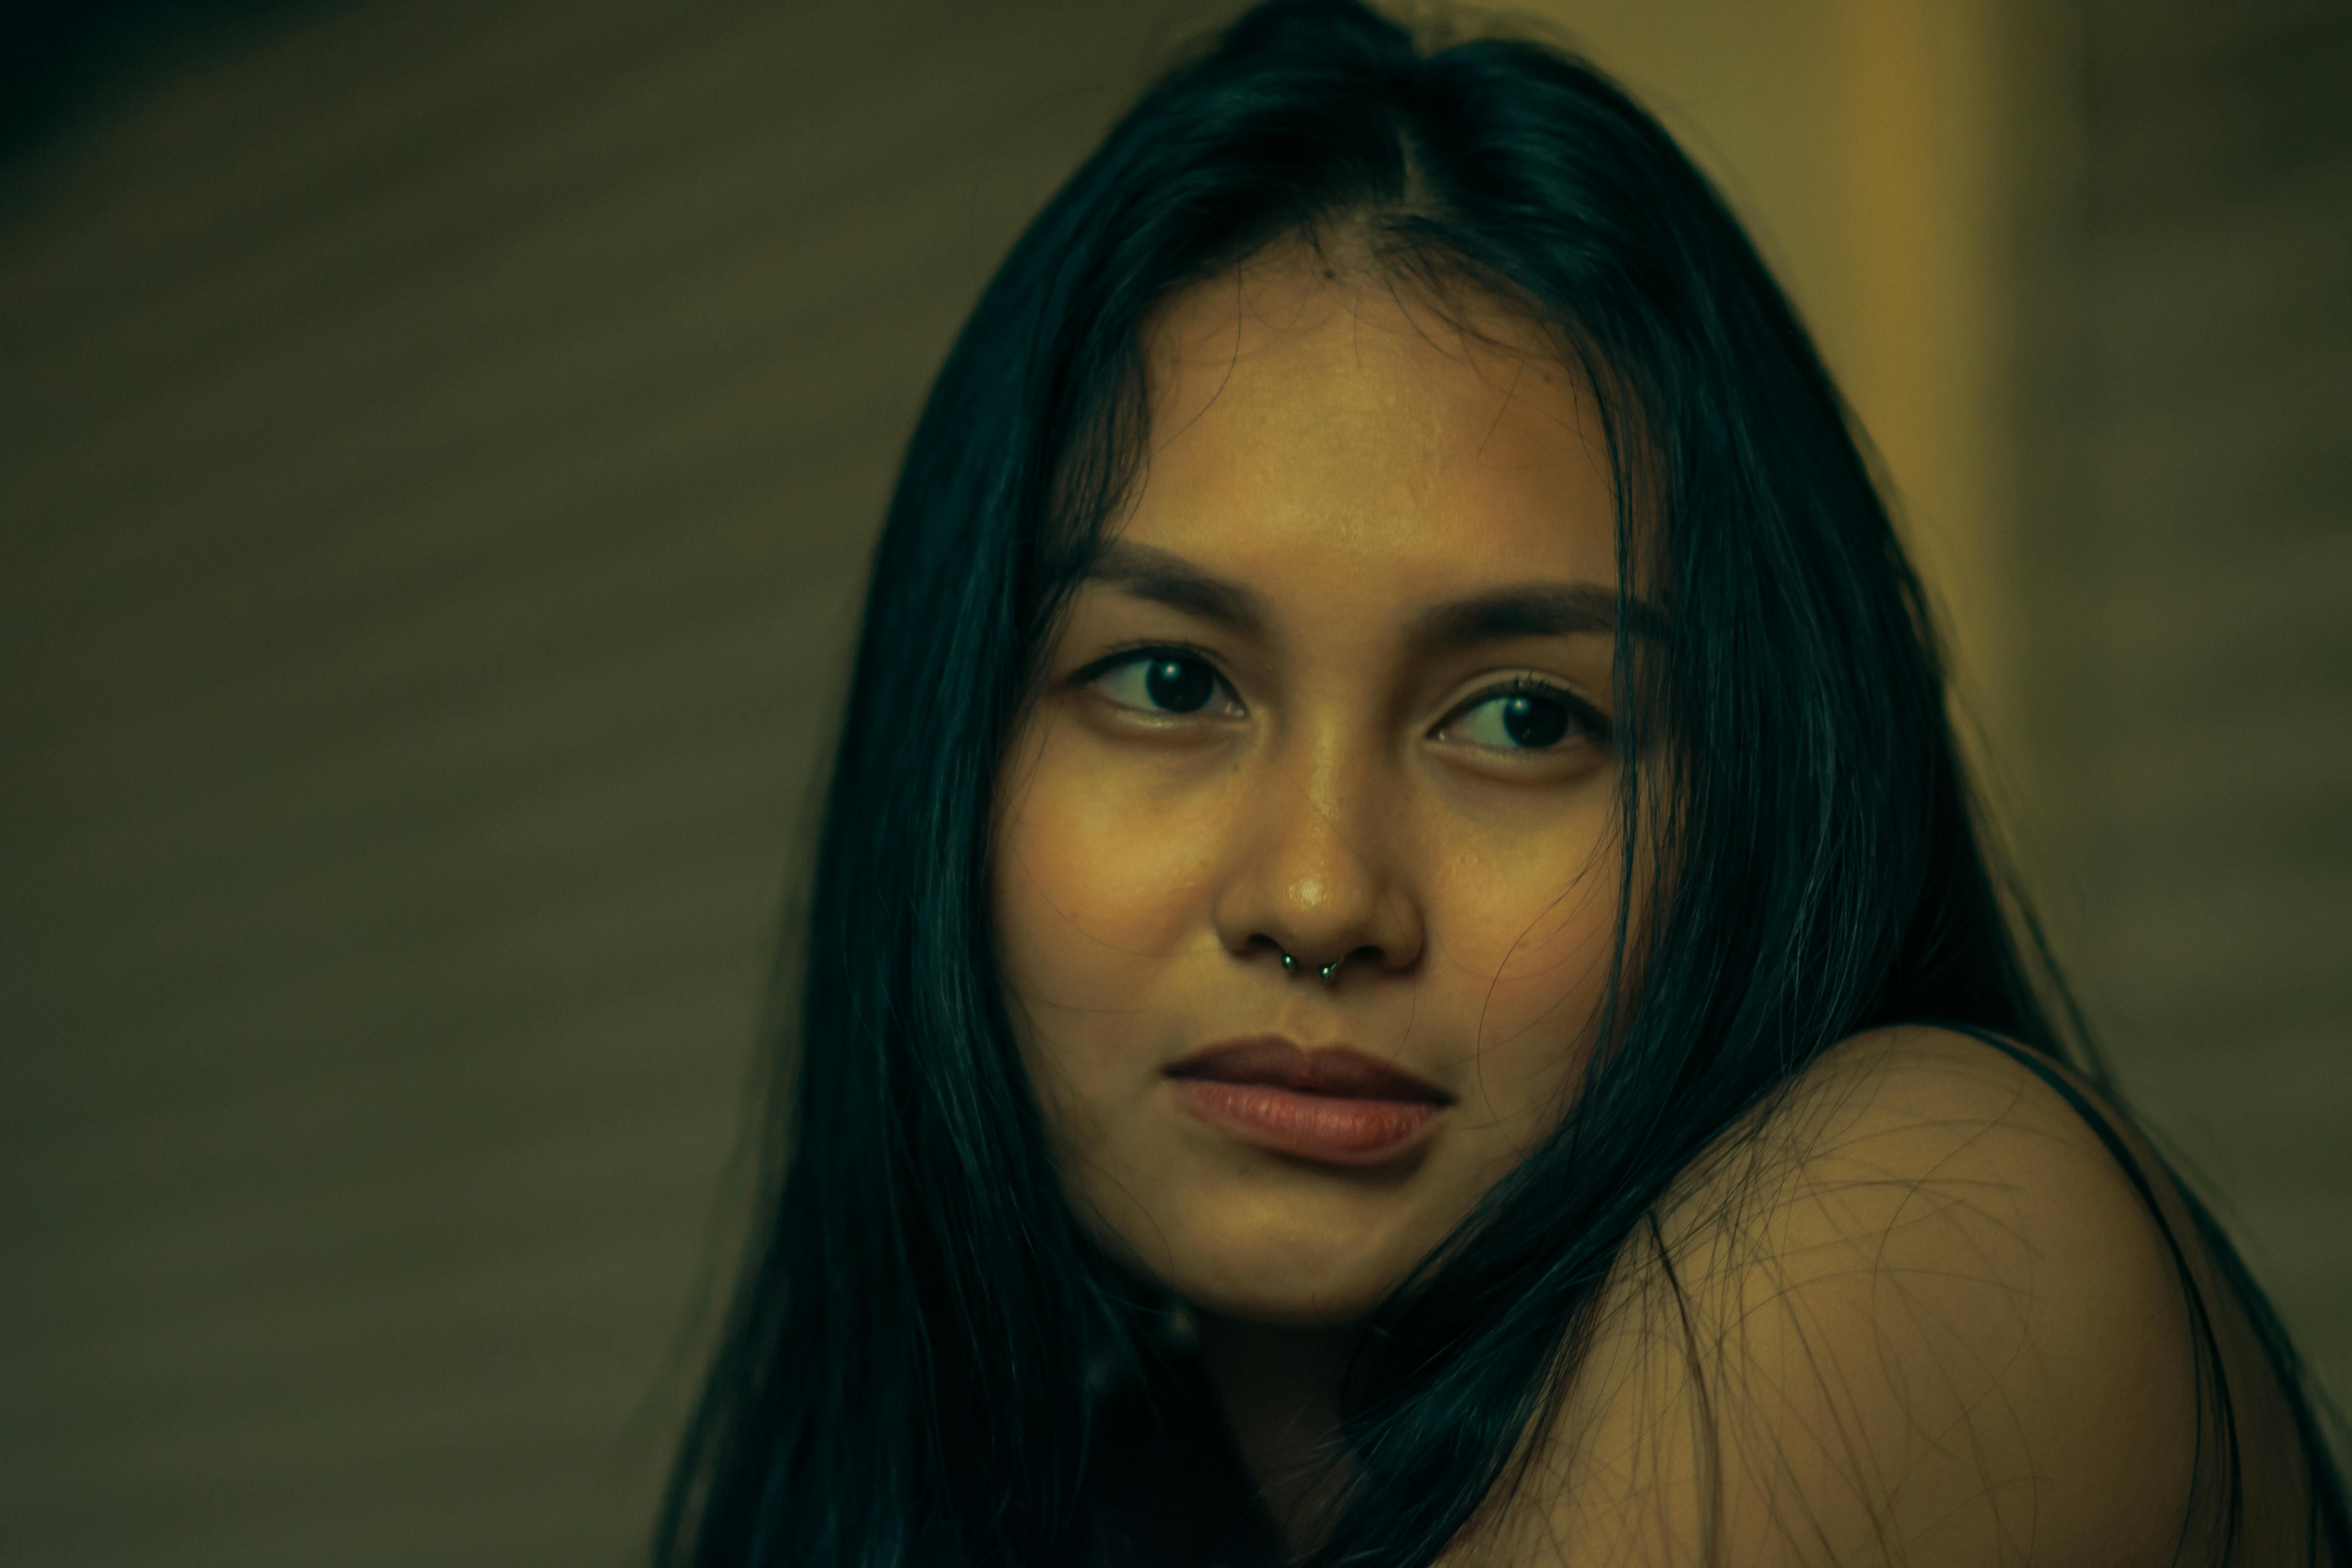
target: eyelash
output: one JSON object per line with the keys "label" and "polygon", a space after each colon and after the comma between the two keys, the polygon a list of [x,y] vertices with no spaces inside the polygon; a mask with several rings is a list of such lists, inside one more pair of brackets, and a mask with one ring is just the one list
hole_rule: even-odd
{"label": "eyelash", "polygon": [[[1513,697],[1525,697],[1557,705],[1566,711],[1573,730],[1596,744],[1608,744],[1612,731],[1609,721],[1596,708],[1559,686],[1524,675],[1485,689],[1455,706],[1431,733],[1442,732],[1487,703]],[[1187,645],[1155,643],[1134,645],[1115,650],[1080,668],[1069,680],[1074,689],[1094,685],[1108,674],[1127,667],[1160,660],[1196,663],[1207,668],[1218,686],[1236,703],[1239,699],[1206,651]],[[1543,746],[1484,748],[1546,754],[1571,737],[1565,733],[1560,741]],[[1140,712],[1164,712],[1167,717],[1188,717],[1183,711],[1144,709]]]}
{"label": "eyelash", "polygon": [[1596,744],[1608,744],[1612,731],[1609,721],[1595,707],[1554,683],[1522,675],[1484,689],[1457,705],[1432,733],[1443,732],[1488,703],[1513,697],[1525,697],[1556,705],[1566,711],[1570,729],[1557,741],[1543,746],[1517,747],[1485,747],[1532,755],[1550,754],[1579,735]]}
{"label": "eyelash", "polygon": [[[1200,665],[1209,671],[1217,688],[1236,704],[1239,700],[1229,680],[1218,670],[1214,660],[1202,649],[1181,644],[1151,643],[1134,645],[1110,652],[1083,668],[1070,678],[1069,684],[1074,690],[1092,686],[1110,673],[1128,667],[1163,661],[1181,662]],[[1191,717],[1199,710],[1171,710],[1139,708],[1135,710],[1169,718]]]}

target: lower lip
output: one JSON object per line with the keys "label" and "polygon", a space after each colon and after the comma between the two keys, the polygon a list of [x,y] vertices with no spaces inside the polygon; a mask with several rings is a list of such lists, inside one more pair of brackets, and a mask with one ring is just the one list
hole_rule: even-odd
{"label": "lower lip", "polygon": [[1172,1085],[1187,1109],[1212,1126],[1264,1149],[1324,1163],[1363,1166],[1393,1159],[1421,1143],[1435,1129],[1442,1107],[1430,1103],[1317,1095],[1265,1084],[1175,1079]]}

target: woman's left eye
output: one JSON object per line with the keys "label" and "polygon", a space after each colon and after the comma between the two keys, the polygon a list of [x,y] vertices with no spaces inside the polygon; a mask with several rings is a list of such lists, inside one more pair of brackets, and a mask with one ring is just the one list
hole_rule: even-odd
{"label": "woman's left eye", "polygon": [[1209,710],[1223,712],[1234,706],[1232,693],[1215,669],[1202,658],[1173,652],[1155,650],[1122,661],[1104,670],[1091,682],[1103,695],[1124,706],[1157,714],[1185,715]]}
{"label": "woman's left eye", "polygon": [[1605,739],[1606,726],[1588,705],[1557,689],[1528,683],[1491,694],[1462,709],[1440,731],[1441,738],[1502,751],[1537,752],[1555,749],[1572,738]]}

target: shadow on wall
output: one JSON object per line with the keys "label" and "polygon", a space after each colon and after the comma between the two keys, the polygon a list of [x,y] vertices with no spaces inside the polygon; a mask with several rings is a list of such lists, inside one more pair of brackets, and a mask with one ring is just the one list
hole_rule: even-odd
{"label": "shadow on wall", "polygon": [[[866,549],[916,407],[952,332],[1014,234],[1203,8],[1087,0],[815,0],[718,7],[157,1],[13,8],[0,21],[0,1256],[32,1289],[0,1291],[0,1539],[10,1560],[65,1563],[617,1563],[640,1532],[696,1358],[697,1289],[727,1263],[752,1030],[811,776],[832,727]],[[1748,1],[1546,0],[1538,6],[1654,98],[1748,210],[1962,582],[1949,595],[2019,737],[2084,976],[2126,1080],[2221,1186],[2298,1333],[2337,1385],[2352,1366],[2352,1004],[2339,930],[2352,894],[2352,616],[2341,411],[2352,398],[2352,100],[2312,88],[2352,74],[2340,12],[2142,0],[2081,6],[2079,37],[1987,26],[1969,55],[1941,47],[1916,8]],[[2038,119],[2004,96],[2027,79],[2094,89]],[[2000,182],[2071,160],[2033,217]],[[1854,124],[1901,126],[1850,158]]]}
{"label": "shadow on wall", "polygon": [[303,11],[319,12],[341,0],[26,0],[0,8],[0,170],[37,151],[81,115],[114,97],[135,94],[142,80],[184,70],[206,58],[231,56],[275,19]]}

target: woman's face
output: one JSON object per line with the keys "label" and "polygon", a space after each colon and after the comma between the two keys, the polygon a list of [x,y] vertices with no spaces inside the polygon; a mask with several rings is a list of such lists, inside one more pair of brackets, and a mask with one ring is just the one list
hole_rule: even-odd
{"label": "woman's face", "polygon": [[1130,509],[1074,598],[1001,780],[993,889],[1000,952],[1015,1031],[1074,1205],[1109,1248],[1205,1309],[1268,1322],[1341,1324],[1368,1312],[1558,1121],[1588,1051],[1619,915],[1618,763],[1609,740],[1615,563],[1612,489],[1597,407],[1538,332],[1498,307],[1437,309],[1294,249],[1178,297],[1146,342],[1153,390],[1149,458]]}

